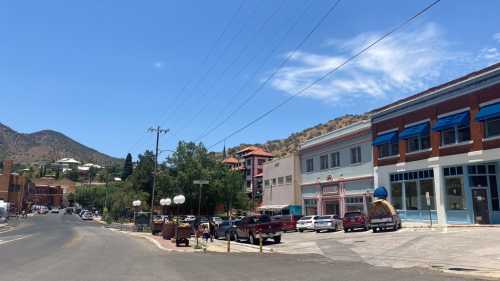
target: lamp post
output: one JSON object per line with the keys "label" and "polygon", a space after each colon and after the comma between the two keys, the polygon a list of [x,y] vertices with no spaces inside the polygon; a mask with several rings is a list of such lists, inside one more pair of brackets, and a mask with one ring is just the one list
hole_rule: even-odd
{"label": "lamp post", "polygon": [[166,206],[170,206],[172,204],[172,200],[169,198],[165,198],[160,200],[160,205],[162,206],[163,212],[163,216],[165,213],[165,208]]}
{"label": "lamp post", "polygon": [[[179,220],[178,213],[179,205],[182,205],[185,201],[185,196],[181,194],[174,197],[173,201],[176,206],[177,204],[177,216],[176,221],[177,227],[178,229],[179,224]],[[176,241],[178,241],[178,230],[177,228],[176,231]]]}
{"label": "lamp post", "polygon": [[141,201],[139,200],[134,200],[132,203],[132,204],[134,207],[134,226],[136,223],[136,214],[137,210],[141,205]]}

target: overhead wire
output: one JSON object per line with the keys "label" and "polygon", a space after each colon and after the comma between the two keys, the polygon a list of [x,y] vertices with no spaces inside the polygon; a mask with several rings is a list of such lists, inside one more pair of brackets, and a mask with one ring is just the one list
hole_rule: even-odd
{"label": "overhead wire", "polygon": [[209,146],[208,145],[208,149],[212,148],[217,145],[221,143],[226,141],[231,137],[243,131],[285,105],[287,104],[295,98],[340,69],[363,54],[368,50],[387,38],[404,27],[423,14],[439,3],[442,0],[435,0],[417,13],[404,21],[395,27],[391,29],[380,37],[357,52],[353,55],[348,58],[338,65],[295,93],[265,112],[260,115],[256,118],[247,123],[243,126],[235,130],[220,140]]}

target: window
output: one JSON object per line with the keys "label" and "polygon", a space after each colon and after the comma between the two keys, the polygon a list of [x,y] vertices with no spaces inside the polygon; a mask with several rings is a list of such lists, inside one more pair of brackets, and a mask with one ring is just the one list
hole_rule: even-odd
{"label": "window", "polygon": [[247,188],[250,188],[251,186],[251,181],[247,181],[246,184]]}
{"label": "window", "polygon": [[278,185],[283,185],[284,183],[284,178],[282,177],[278,177]]}
{"label": "window", "polygon": [[361,197],[346,197],[345,200],[346,208],[346,212],[360,212],[364,211],[364,208],[363,197],[359,196]]}
{"label": "window", "polygon": [[327,166],[329,166],[328,159],[328,155],[324,155],[320,156],[320,169],[323,170],[330,168]]}
{"label": "window", "polygon": [[467,125],[463,126],[457,126],[441,131],[441,144],[442,146],[454,144],[469,141],[470,139],[470,127]]}
{"label": "window", "polygon": [[258,159],[258,165],[262,165],[265,161],[265,159]]}
{"label": "window", "polygon": [[267,187],[269,187],[270,183],[270,181],[269,180],[265,180],[264,182],[264,186]]}
{"label": "window", "polygon": [[272,185],[275,186],[277,182],[276,183],[276,178],[273,178],[272,181]]}
{"label": "window", "polygon": [[500,211],[499,196],[497,181],[496,172],[496,165],[492,164],[486,165],[468,165],[469,179],[469,186],[472,188],[486,188],[490,190],[491,202],[492,209],[495,211]]}
{"label": "window", "polygon": [[378,146],[379,156],[379,158],[389,157],[391,156],[395,156],[399,154],[399,144],[398,142],[395,142],[391,143],[385,143],[381,145]]}
{"label": "window", "polygon": [[306,162],[306,172],[310,172],[314,171],[314,167],[313,160],[311,157],[311,159],[307,159]]}
{"label": "window", "polygon": [[465,198],[463,184],[463,177],[450,177],[445,179],[445,186],[447,194],[447,208],[450,210],[465,210]]}
{"label": "window", "polygon": [[488,138],[493,137],[500,136],[500,118],[496,118],[492,119],[489,119],[485,121],[485,137]]}
{"label": "window", "polygon": [[249,176],[251,175],[251,170],[249,169],[246,170],[246,175]]}
{"label": "window", "polygon": [[289,176],[286,176],[285,180],[286,184],[291,184],[292,182],[292,175],[287,175]]}
{"label": "window", "polygon": [[340,153],[338,152],[333,152],[335,153],[331,153],[330,158],[331,156],[331,166],[332,168],[337,167],[341,166],[340,165]]}
{"label": "window", "polygon": [[412,152],[429,149],[430,147],[430,138],[429,134],[424,136],[417,136],[407,139],[407,152]]}
{"label": "window", "polygon": [[391,197],[392,205],[393,205],[395,209],[401,210],[403,206],[402,205],[402,183],[398,183],[400,182],[396,183],[391,183]]}
{"label": "window", "polygon": [[435,205],[434,184],[433,180],[421,180],[420,183],[420,193],[421,209],[429,209],[429,206],[427,206],[427,202],[426,195],[427,191],[429,193],[430,203],[430,207],[431,211],[436,209]]}
{"label": "window", "polygon": [[317,213],[317,200],[315,199],[304,199],[304,203],[305,215],[308,216],[316,215]]}
{"label": "window", "polygon": [[417,182],[415,181],[406,181],[405,183],[404,181],[405,192],[405,196],[406,210],[418,210],[418,201]]}
{"label": "window", "polygon": [[247,166],[251,166],[252,164],[252,163],[251,159],[247,159],[249,160],[246,160],[246,164]]}
{"label": "window", "polygon": [[355,148],[351,148],[351,164],[360,163],[361,161],[361,147],[353,147]]}

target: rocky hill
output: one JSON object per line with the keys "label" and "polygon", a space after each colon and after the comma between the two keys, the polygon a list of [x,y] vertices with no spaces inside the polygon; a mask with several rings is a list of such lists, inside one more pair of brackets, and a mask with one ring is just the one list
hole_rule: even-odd
{"label": "rocky hill", "polygon": [[50,130],[44,130],[28,134],[20,133],[0,123],[0,160],[11,159],[18,164],[28,164],[40,161],[52,161],[67,157],[71,157],[83,162],[90,162],[103,165],[116,164],[122,160],[111,157],[81,144],[61,133]]}
{"label": "rocky hill", "polygon": [[263,144],[241,144],[235,147],[229,148],[227,152],[230,155],[243,148],[250,145],[261,147],[272,153],[276,158],[297,150],[299,144],[307,140],[321,135],[326,133],[349,125],[359,121],[368,119],[368,112],[367,114],[357,115],[345,115],[334,119],[322,124],[319,124],[313,127],[304,130],[300,132],[291,134],[290,136],[284,139],[274,140],[270,140]]}

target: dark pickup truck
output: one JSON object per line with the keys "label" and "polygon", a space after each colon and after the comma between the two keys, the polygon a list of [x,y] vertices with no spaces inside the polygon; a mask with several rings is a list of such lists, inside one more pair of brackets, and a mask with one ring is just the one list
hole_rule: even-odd
{"label": "dark pickup truck", "polygon": [[237,225],[235,236],[236,241],[242,240],[246,240],[250,243],[254,244],[258,244],[260,237],[264,241],[270,238],[276,243],[281,243],[281,223],[279,222],[272,221],[270,217],[266,215],[255,215],[253,216],[248,216],[243,218]]}

